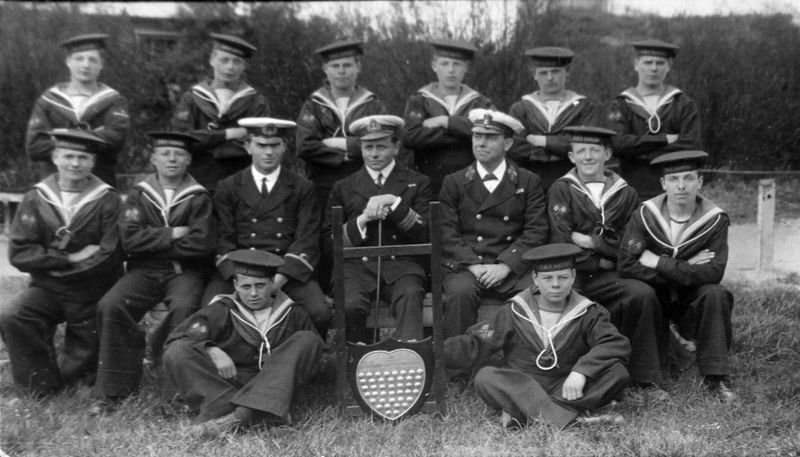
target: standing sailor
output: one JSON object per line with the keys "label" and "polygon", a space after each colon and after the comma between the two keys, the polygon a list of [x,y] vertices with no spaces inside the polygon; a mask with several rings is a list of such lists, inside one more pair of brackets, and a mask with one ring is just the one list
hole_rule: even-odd
{"label": "standing sailor", "polygon": [[308,177],[314,184],[320,209],[323,209],[333,184],[359,170],[363,164],[359,139],[355,136],[350,135],[350,126],[353,121],[366,116],[387,113],[386,108],[373,92],[357,84],[357,79],[360,72],[363,52],[362,42],[353,40],[336,42],[316,50],[324,62],[322,68],[326,76],[326,84],[316,91],[304,102],[297,120],[296,145],[299,158],[306,162]]}
{"label": "standing sailor", "polygon": [[575,55],[570,49],[556,47],[540,47],[527,50],[525,55],[532,59],[532,74],[540,89],[524,96],[510,108],[510,114],[523,124],[525,130],[517,138],[513,147],[509,152],[509,157],[514,160],[521,166],[537,174],[542,180],[543,186],[546,192],[553,182],[570,170],[572,165],[567,156],[571,149],[568,136],[562,131],[566,126],[585,125],[597,125],[597,107],[587,97],[566,89],[566,83],[569,73],[569,67]]}
{"label": "standing sailor", "polygon": [[442,181],[445,176],[470,164],[474,159],[471,142],[472,136],[472,125],[467,116],[470,110],[478,108],[494,108],[490,100],[468,86],[462,83],[477,49],[467,42],[447,39],[436,39],[429,42],[433,49],[433,59],[430,66],[437,77],[437,82],[431,83],[421,88],[408,99],[405,110],[406,131],[402,140],[404,147],[414,150],[414,168],[431,179],[431,195],[437,200]]}
{"label": "standing sailor", "polygon": [[650,165],[650,161],[666,152],[701,148],[701,126],[697,109],[693,101],[682,91],[664,83],[680,47],[658,40],[645,40],[632,43],[637,55],[633,62],[638,79],[637,86],[626,89],[611,102],[608,115],[609,127],[618,132],[613,142],[613,150],[620,162],[620,175],[637,190],[642,201],[660,194],[659,177]]}
{"label": "standing sailor", "polygon": [[244,75],[248,60],[257,52],[256,46],[242,39],[231,35],[211,34],[214,44],[209,60],[213,73],[211,81],[200,82],[182,95],[172,120],[173,126],[177,129],[191,134],[200,140],[193,146],[193,159],[188,171],[198,183],[213,193],[219,180],[249,166],[250,159],[244,146],[247,131],[236,123],[241,118],[267,115],[269,110],[267,102],[262,94],[245,82]]}
{"label": "standing sailor", "polygon": [[51,159],[51,154],[55,146],[50,134],[52,130],[59,128],[75,128],[90,131],[105,142],[97,150],[96,161],[92,173],[111,186],[117,186],[114,171],[119,153],[123,147],[130,124],[127,100],[115,90],[97,81],[104,66],[107,34],[87,34],[73,37],[61,43],[67,52],[66,64],[70,73],[70,81],[53,86],[42,94],[35,104],[28,125],[26,137],[26,152],[38,171],[38,178],[42,180],[57,170]]}

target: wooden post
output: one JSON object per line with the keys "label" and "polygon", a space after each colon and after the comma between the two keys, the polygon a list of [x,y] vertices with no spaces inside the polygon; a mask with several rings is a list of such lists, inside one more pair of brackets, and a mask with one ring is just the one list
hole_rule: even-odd
{"label": "wooden post", "polygon": [[774,179],[759,179],[758,210],[757,218],[759,233],[759,241],[760,251],[757,268],[758,272],[772,269],[774,256],[774,227],[776,184]]}

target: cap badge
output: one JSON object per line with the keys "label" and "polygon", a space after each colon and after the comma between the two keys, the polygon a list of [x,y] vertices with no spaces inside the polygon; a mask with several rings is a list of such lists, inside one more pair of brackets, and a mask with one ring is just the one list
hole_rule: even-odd
{"label": "cap badge", "polygon": [[493,119],[492,115],[488,113],[486,113],[483,118],[483,126],[485,127],[490,127],[493,120]]}
{"label": "cap badge", "polygon": [[371,120],[367,127],[367,131],[370,132],[375,132],[380,131],[381,128],[379,123],[375,120]]}
{"label": "cap badge", "polygon": [[262,127],[261,132],[263,135],[268,136],[272,136],[276,135],[278,131],[277,127],[273,124],[269,124]]}

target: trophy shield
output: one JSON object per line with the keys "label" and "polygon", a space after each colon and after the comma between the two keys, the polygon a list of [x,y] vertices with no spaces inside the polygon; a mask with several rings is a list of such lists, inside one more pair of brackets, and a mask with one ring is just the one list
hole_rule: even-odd
{"label": "trophy shield", "polygon": [[353,395],[363,411],[385,421],[395,422],[418,412],[425,402],[432,384],[434,361],[432,336],[418,342],[404,342],[391,338],[372,345],[354,344],[348,343],[348,372]]}

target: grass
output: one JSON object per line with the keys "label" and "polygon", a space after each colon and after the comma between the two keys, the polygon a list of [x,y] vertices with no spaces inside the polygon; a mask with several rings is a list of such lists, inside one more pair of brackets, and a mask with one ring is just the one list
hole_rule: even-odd
{"label": "grass", "polygon": [[800,289],[789,285],[759,287],[740,283],[728,284],[736,297],[733,355],[736,385],[742,401],[727,407],[705,394],[694,371],[685,372],[665,385],[673,398],[669,403],[638,408],[623,406],[618,409],[628,422],[623,426],[569,429],[559,432],[536,426],[516,431],[503,431],[499,426],[499,413],[490,409],[470,390],[459,396],[449,395],[449,414],[443,419],[430,415],[418,415],[394,426],[363,419],[340,419],[332,405],[332,386],[309,386],[299,398],[293,411],[295,426],[251,431],[211,441],[196,441],[187,432],[193,420],[183,409],[158,395],[152,375],[145,380],[142,390],[105,418],[90,418],[85,414],[92,400],[88,386],[73,387],[54,397],[40,401],[17,395],[11,383],[8,364],[0,368],[0,449],[13,456],[234,456],[265,455],[300,456],[489,456],[679,456],[710,455],[757,456],[761,455],[800,456],[800,331]]}

